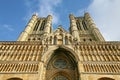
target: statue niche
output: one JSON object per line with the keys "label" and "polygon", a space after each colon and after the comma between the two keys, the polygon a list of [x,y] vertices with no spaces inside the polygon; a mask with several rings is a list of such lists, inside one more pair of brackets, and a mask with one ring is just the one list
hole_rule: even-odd
{"label": "statue niche", "polygon": [[57,45],[63,44],[63,38],[62,34],[57,34],[54,38],[54,44],[59,44]]}

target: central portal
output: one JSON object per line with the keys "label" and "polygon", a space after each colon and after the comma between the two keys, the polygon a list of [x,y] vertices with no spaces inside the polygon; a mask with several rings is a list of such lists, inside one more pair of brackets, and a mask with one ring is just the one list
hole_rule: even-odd
{"label": "central portal", "polygon": [[55,50],[50,59],[47,65],[46,70],[46,80],[78,80],[78,70],[76,60],[74,56],[68,51],[60,48],[60,49]]}

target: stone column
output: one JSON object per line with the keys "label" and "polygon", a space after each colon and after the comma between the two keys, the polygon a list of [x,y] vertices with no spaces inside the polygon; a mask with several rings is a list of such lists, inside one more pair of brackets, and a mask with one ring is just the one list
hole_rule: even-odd
{"label": "stone column", "polygon": [[70,24],[71,32],[75,39],[76,38],[79,42],[80,40],[79,33],[77,27],[75,18],[73,14],[70,14],[69,16],[70,20]]}
{"label": "stone column", "polygon": [[22,32],[17,41],[28,41],[26,40],[28,36],[28,35],[32,30],[34,26],[33,26],[35,22],[37,19],[37,14],[34,14],[27,25],[24,31]]}
{"label": "stone column", "polygon": [[52,17],[53,16],[49,15],[48,14],[47,19],[45,26],[45,29],[44,30],[45,34],[49,34],[51,30],[52,21]]}
{"label": "stone column", "polygon": [[85,16],[85,20],[86,20],[89,27],[88,29],[91,30],[91,31],[94,35],[97,41],[105,41],[104,37],[102,35],[99,30],[96,26],[94,22],[90,16],[90,14],[89,13],[85,13],[84,18]]}

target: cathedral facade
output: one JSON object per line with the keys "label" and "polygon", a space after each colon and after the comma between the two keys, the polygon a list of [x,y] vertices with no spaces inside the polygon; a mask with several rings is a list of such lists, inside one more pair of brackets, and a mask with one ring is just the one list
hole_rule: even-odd
{"label": "cathedral facade", "polygon": [[17,41],[1,41],[0,44],[0,79],[3,80],[120,80],[120,42],[118,41],[106,41],[96,26],[89,13],[85,13],[84,16],[78,17],[76,17],[72,14],[69,15],[70,23],[69,32],[62,28],[61,24],[57,29],[53,31],[52,28],[52,18],[51,14],[46,17],[38,17],[35,13],[31,18],[23,32],[20,35]]}

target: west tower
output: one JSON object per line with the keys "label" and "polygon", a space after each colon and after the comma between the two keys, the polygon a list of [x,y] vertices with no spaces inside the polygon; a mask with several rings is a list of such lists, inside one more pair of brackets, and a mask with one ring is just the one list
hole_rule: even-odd
{"label": "west tower", "polygon": [[94,22],[90,16],[89,13],[85,13],[84,16],[80,17],[76,17],[72,14],[69,15],[70,21],[70,32],[74,37],[75,35],[76,39],[79,39],[77,40],[81,42],[88,41],[105,41],[103,37],[100,32],[96,26]]}
{"label": "west tower", "polygon": [[85,13],[83,16],[77,17],[76,17],[72,14],[69,15],[70,23],[69,33],[60,25],[56,30],[52,30],[52,19],[53,19],[51,15],[49,15],[45,17],[40,17],[39,18],[37,14],[34,14],[28,23],[24,30],[20,35],[17,41],[0,42],[0,79],[3,80],[120,80],[120,42],[118,41],[112,41],[110,42],[105,40],[104,38],[95,24],[89,13]]}
{"label": "west tower", "polygon": [[46,36],[52,32],[52,17],[53,16],[49,15],[45,18],[45,17],[40,18],[36,15],[38,14],[34,14],[28,23],[25,29],[21,34],[18,39],[18,41],[38,41],[42,40],[43,36]]}

